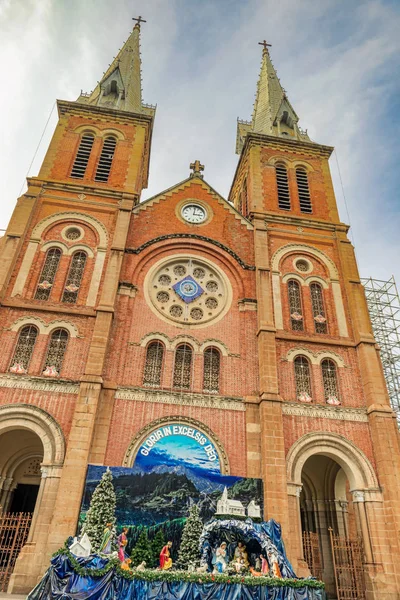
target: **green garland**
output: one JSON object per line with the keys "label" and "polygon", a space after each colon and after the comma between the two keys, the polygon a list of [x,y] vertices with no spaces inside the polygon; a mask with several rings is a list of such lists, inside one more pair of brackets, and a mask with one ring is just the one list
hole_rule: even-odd
{"label": "green garland", "polygon": [[204,573],[181,571],[170,571],[150,570],[142,572],[132,571],[128,571],[121,568],[119,559],[115,558],[109,559],[108,563],[101,569],[86,568],[81,566],[74,555],[69,550],[66,545],[52,556],[66,555],[75,573],[83,577],[101,577],[108,573],[112,568],[120,576],[131,581],[136,580],[151,582],[161,581],[164,582],[177,582],[181,581],[185,582],[205,584],[209,583],[230,584],[243,584],[249,586],[266,586],[300,588],[305,587],[317,589],[321,589],[325,587],[324,583],[320,581],[311,579],[283,579],[267,577],[263,576],[259,577],[244,575],[235,575]]}

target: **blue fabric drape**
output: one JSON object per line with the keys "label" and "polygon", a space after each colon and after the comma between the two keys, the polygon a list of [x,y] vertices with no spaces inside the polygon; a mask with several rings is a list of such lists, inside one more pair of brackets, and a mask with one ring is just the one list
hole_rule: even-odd
{"label": "blue fabric drape", "polygon": [[[28,596],[28,600],[212,600],[325,600],[326,596],[323,590],[304,587],[297,588],[266,586],[251,586],[227,584],[176,582],[161,582],[131,581],[119,575],[112,569],[105,575],[101,577],[82,577],[74,572],[67,556],[59,555],[52,559],[51,565],[42,580]],[[97,557],[77,558],[80,565],[87,568],[102,568],[107,564],[107,560]]]}

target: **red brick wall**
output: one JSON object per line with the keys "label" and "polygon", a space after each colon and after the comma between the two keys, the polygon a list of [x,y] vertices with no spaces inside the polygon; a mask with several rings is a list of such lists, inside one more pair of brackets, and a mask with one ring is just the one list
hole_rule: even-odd
{"label": "red brick wall", "polygon": [[115,403],[111,423],[109,441],[105,461],[106,465],[121,465],[125,454],[133,437],[144,427],[155,420],[163,417],[176,416],[185,416],[195,419],[209,427],[219,439],[228,455],[230,464],[230,475],[246,476],[245,412],[212,409],[208,408],[191,407],[163,404],[154,404],[129,400],[123,400],[117,399]]}
{"label": "red brick wall", "polygon": [[64,435],[67,441],[71,426],[77,395],[68,393],[58,392],[48,392],[40,390],[35,390],[12,388],[0,388],[0,405],[15,404],[20,403],[37,406],[51,415],[62,428]]}

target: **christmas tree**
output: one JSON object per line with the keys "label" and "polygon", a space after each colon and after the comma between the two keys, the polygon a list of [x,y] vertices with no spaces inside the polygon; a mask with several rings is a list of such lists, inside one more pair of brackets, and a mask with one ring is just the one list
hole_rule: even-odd
{"label": "christmas tree", "polygon": [[145,561],[148,568],[152,567],[153,561],[153,554],[151,546],[148,537],[147,530],[148,529],[144,528],[140,535],[138,540],[131,554],[131,558],[133,566],[137,566],[143,561]]}
{"label": "christmas tree", "polygon": [[203,528],[203,524],[200,518],[198,506],[193,504],[189,511],[189,516],[184,526],[182,534],[181,544],[179,549],[177,565],[181,568],[185,569],[194,568],[199,565],[199,541]]}
{"label": "christmas tree", "polygon": [[159,529],[156,534],[151,543],[153,558],[152,566],[156,568],[159,564],[159,556],[163,547],[165,546],[165,540],[164,535],[162,529]]}
{"label": "christmas tree", "polygon": [[108,523],[115,524],[115,517],[116,497],[114,487],[112,481],[113,479],[111,471],[107,468],[95,490],[94,490],[84,524],[83,530],[88,536],[92,545],[93,550],[97,552],[99,550],[104,531]]}

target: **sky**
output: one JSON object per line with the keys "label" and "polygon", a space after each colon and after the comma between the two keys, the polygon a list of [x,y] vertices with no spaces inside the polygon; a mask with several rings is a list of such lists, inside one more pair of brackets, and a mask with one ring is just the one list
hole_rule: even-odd
{"label": "sky", "polygon": [[400,170],[397,165],[397,157],[400,116],[400,2],[395,0],[198,0],[0,0],[0,61],[2,77],[1,109],[3,149],[0,173],[1,189],[0,228],[6,227],[17,197],[25,188],[25,176],[36,175],[57,121],[54,99],[75,100],[82,90],[88,92],[92,90],[130,33],[134,17],[141,15],[146,20],[141,29],[143,101],[157,106],[151,158],[149,188],[142,194],[142,201],[188,177],[190,162],[199,158],[205,166],[205,180],[224,196],[228,195],[238,158],[235,154],[236,120],[251,117],[261,58],[261,47],[258,42],[265,39],[272,44],[271,57],[290,100],[300,118],[300,127],[306,128],[314,141],[336,147],[331,167],[341,219],[351,225],[350,237],[355,245],[361,276],[387,279],[394,275],[400,287],[400,205],[399,198]]}

